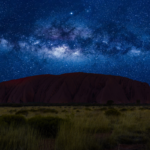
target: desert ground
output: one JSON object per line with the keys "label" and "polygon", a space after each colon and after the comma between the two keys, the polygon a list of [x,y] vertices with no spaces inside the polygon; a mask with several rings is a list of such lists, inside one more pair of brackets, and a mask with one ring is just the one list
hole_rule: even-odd
{"label": "desert ground", "polygon": [[0,107],[0,150],[136,150],[150,150],[150,106],[47,106],[29,106],[27,107]]}

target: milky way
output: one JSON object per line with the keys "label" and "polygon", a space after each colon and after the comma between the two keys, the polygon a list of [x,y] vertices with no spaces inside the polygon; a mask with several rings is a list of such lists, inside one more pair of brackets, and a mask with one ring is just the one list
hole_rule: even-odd
{"label": "milky way", "polygon": [[28,0],[1,0],[0,3],[0,82],[29,76],[44,74],[60,74],[74,72],[81,72],[107,74],[127,77],[136,80],[146,82],[150,84],[150,15],[150,4],[149,0],[78,0]]}

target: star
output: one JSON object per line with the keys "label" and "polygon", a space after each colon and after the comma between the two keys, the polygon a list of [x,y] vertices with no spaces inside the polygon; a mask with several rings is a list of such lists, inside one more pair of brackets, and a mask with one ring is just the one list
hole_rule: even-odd
{"label": "star", "polygon": [[75,13],[71,12],[70,11],[70,15],[73,15]]}

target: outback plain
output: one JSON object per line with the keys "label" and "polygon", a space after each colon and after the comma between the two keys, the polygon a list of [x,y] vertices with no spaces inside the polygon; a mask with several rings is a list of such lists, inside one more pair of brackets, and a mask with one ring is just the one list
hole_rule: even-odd
{"label": "outback plain", "polygon": [[31,106],[25,107],[0,107],[0,149],[3,150],[69,150],[132,150],[134,149],[139,150],[150,150],[150,107],[148,106]]}

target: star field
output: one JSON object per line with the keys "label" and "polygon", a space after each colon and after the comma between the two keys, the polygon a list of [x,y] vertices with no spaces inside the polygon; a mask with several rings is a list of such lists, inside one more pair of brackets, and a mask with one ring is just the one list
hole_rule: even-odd
{"label": "star field", "polygon": [[60,74],[74,72],[81,72],[107,74],[127,77],[136,80],[146,82],[150,84],[150,80],[149,76],[150,72],[150,11],[150,2],[147,0],[94,0],[45,0],[16,0],[15,2],[11,0],[1,0],[0,5],[0,82],[30,76],[44,74]]}

